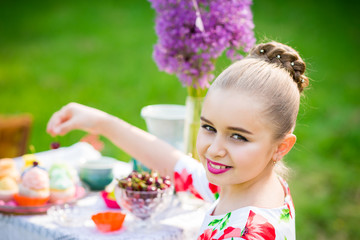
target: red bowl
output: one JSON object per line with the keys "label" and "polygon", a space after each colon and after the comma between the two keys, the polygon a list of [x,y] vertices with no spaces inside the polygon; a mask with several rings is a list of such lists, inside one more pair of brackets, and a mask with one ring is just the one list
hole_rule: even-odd
{"label": "red bowl", "polygon": [[124,214],[120,212],[101,212],[97,214],[96,214],[91,217],[95,224],[98,230],[102,232],[109,232],[119,230],[122,226],[123,223],[125,219],[126,214]]}
{"label": "red bowl", "polygon": [[110,199],[108,196],[110,193],[106,191],[101,191],[101,195],[107,207],[115,209],[120,209],[120,207],[116,201],[117,200]]}

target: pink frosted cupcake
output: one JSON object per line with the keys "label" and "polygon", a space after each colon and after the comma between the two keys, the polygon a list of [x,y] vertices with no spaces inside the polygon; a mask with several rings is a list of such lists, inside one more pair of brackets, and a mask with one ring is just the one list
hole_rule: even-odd
{"label": "pink frosted cupcake", "polygon": [[49,198],[50,193],[49,186],[49,176],[46,170],[38,166],[37,162],[34,162],[32,167],[28,168],[23,172],[19,186],[19,193],[15,199],[18,203],[20,203],[18,200],[22,197],[24,197],[26,201],[21,201],[22,203],[26,203],[32,204],[30,199],[33,199],[36,204],[39,202],[45,203]]}

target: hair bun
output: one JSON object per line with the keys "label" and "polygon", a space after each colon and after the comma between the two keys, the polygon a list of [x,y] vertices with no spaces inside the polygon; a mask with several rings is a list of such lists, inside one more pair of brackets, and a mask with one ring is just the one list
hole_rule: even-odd
{"label": "hair bun", "polygon": [[302,92],[304,88],[309,85],[309,80],[304,74],[306,67],[305,62],[302,60],[297,51],[290,47],[286,45],[276,42],[265,43],[256,45],[250,52],[250,56],[255,56],[263,58],[268,62],[277,64],[281,66],[288,71],[293,79],[297,85],[300,92]]}

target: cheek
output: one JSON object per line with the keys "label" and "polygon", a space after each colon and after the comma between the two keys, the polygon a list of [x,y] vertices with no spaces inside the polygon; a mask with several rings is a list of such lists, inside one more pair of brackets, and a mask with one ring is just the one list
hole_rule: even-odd
{"label": "cheek", "polygon": [[196,146],[197,151],[201,161],[205,161],[204,156],[206,153],[213,140],[213,138],[209,134],[204,131],[200,130],[197,137]]}
{"label": "cheek", "polygon": [[264,164],[263,163],[267,161],[268,155],[264,149],[260,146],[257,144],[245,144],[247,145],[239,146],[234,146],[231,151],[232,155],[232,159],[240,165],[247,166],[254,166],[255,161],[256,162],[255,166],[259,166]]}
{"label": "cheek", "polygon": [[260,144],[251,144],[243,147],[235,148],[234,147],[232,157],[236,163],[237,162],[240,165],[245,168],[252,169],[256,169],[260,168],[260,169],[267,165],[267,164],[270,159],[270,157],[269,150]]}
{"label": "cheek", "polygon": [[198,132],[196,144],[196,148],[198,152],[199,155],[204,152],[206,139],[205,138],[204,134],[202,133],[201,128],[199,132]]}

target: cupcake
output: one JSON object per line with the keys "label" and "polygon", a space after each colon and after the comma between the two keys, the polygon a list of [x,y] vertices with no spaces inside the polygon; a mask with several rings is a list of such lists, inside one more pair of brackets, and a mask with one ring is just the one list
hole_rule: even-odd
{"label": "cupcake", "polygon": [[20,178],[20,176],[15,164],[14,160],[10,158],[2,158],[4,159],[0,159],[0,200],[5,201],[13,200],[12,199],[14,194],[18,192],[18,187],[17,185]]}
{"label": "cupcake", "polygon": [[47,172],[44,168],[40,167],[36,161],[34,161],[33,166],[25,170],[22,174],[19,186],[19,194],[14,195],[15,200],[19,205],[26,206],[37,206],[45,204],[48,200],[50,195],[49,184],[49,176]]}
{"label": "cupcake", "polygon": [[8,176],[0,178],[0,200],[7,202],[8,201],[12,200],[14,194],[18,193],[18,187],[17,182],[11,177]]}
{"label": "cupcake", "polygon": [[70,200],[74,198],[76,191],[76,187],[74,179],[70,168],[63,164],[55,164],[50,168],[49,172],[50,180],[50,202],[65,202]]}
{"label": "cupcake", "polygon": [[9,177],[13,179],[15,182],[19,181],[20,177],[19,171],[17,169],[14,160],[11,158],[2,158],[4,159],[0,159],[0,178],[5,177]]}

